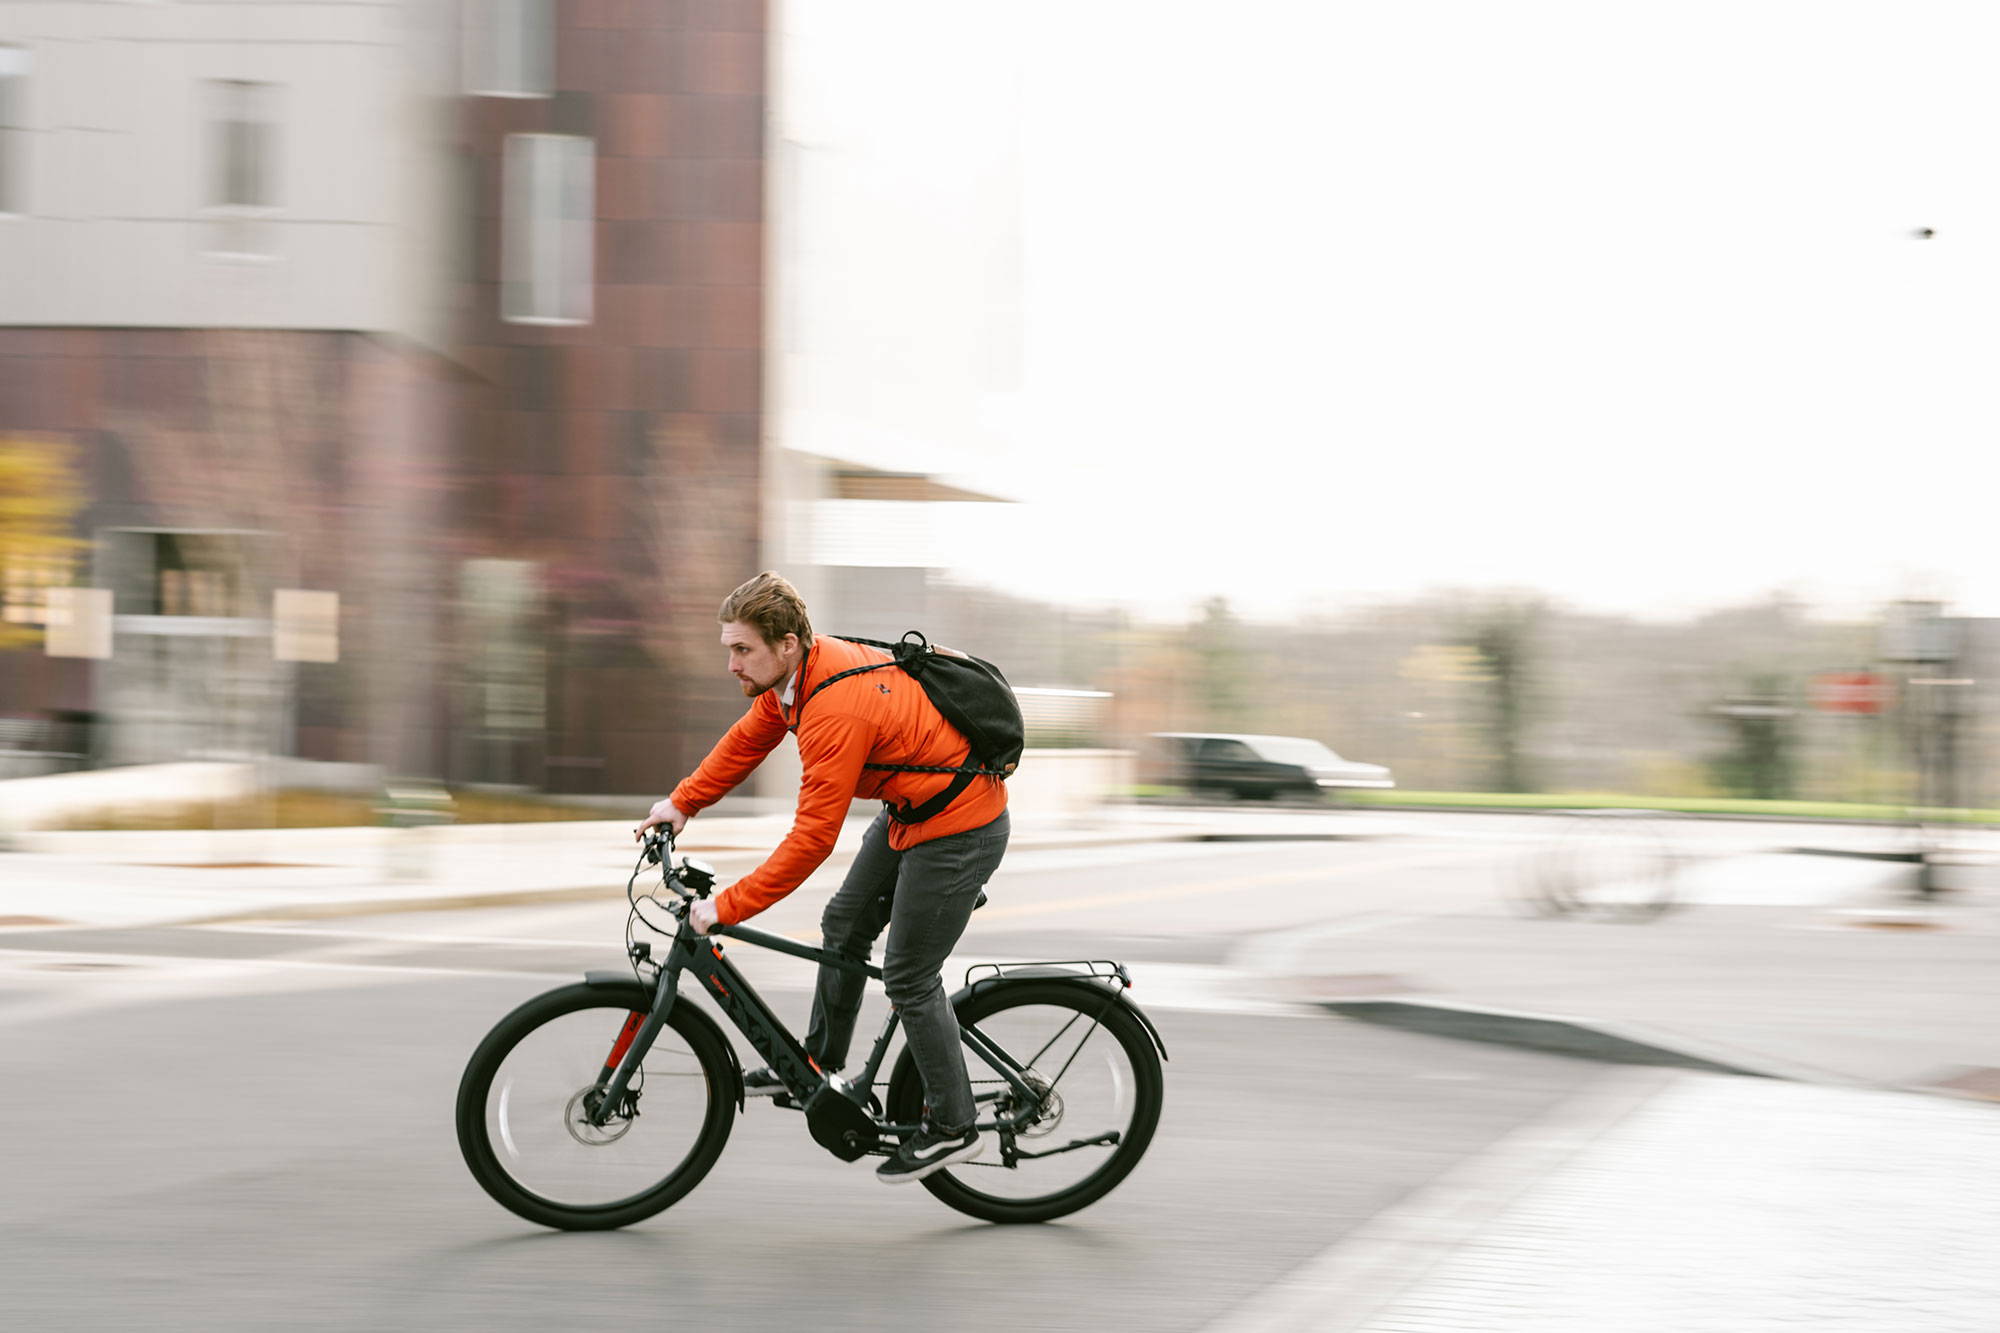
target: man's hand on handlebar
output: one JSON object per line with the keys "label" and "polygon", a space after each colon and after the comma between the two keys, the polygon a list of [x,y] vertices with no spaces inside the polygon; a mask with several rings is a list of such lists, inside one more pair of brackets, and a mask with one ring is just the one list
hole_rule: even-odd
{"label": "man's hand on handlebar", "polygon": [[642,841],[647,831],[656,826],[665,826],[677,840],[690,817],[673,805],[669,799],[664,798],[654,804],[645,820],[634,831],[636,841]]}
{"label": "man's hand on handlebar", "polygon": [[707,935],[710,929],[718,923],[718,912],[713,899],[699,898],[690,902],[686,919],[697,935]]}

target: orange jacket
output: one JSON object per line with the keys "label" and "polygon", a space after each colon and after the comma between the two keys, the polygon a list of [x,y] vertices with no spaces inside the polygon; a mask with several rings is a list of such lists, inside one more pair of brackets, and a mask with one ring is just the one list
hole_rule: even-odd
{"label": "orange jacket", "polygon": [[[749,775],[791,729],[796,732],[804,772],[792,831],[765,862],[716,897],[718,920],[731,925],[758,914],[802,883],[832,852],[852,800],[877,798],[901,804],[919,804],[951,783],[951,774],[883,772],[862,767],[867,763],[955,766],[968,762],[970,744],[939,714],[919,683],[894,666],[836,681],[801,709],[819,682],[848,668],[889,659],[886,652],[834,638],[817,637],[794,681],[792,706],[780,706],[781,686],[764,692],[722,737],[694,773],[675,787],[669,799],[689,816],[714,803]],[[946,809],[919,824],[890,823],[890,846],[899,851],[930,840],[984,826],[1006,809],[1005,784],[998,778],[977,777]]]}

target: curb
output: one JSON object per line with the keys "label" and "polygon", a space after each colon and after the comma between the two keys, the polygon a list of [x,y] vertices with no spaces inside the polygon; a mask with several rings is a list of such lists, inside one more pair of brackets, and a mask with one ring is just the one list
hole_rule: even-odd
{"label": "curb", "polygon": [[1443,1001],[1363,998],[1311,1001],[1336,1015],[1400,1030],[1559,1054],[1606,1063],[1674,1068],[1838,1086],[1873,1086],[1832,1072],[1714,1048],[1702,1053],[1699,1044],[1660,1036],[1638,1027],[1622,1027],[1583,1020]]}
{"label": "curb", "polygon": [[1905,829],[1911,825],[1907,819],[1884,819],[1818,815],[1794,815],[1685,811],[1642,807],[1498,806],[1403,804],[1368,804],[1351,807],[1356,810],[1372,810],[1491,815],[1569,815],[1613,810],[1630,815],[1732,822],[1823,825],[1839,827],[1865,827]]}
{"label": "curb", "polygon": [[1922,852],[1891,851],[1813,847],[1788,847],[1779,849],[1788,854],[1871,860],[1895,863],[1920,864],[1926,860]]}

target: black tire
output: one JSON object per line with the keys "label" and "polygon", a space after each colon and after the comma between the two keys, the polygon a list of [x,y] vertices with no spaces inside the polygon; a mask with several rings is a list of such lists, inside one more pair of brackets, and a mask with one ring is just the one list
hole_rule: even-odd
{"label": "black tire", "polygon": [[[498,1023],[476,1049],[463,1075],[457,1099],[457,1132],[464,1157],[476,1180],[498,1203],[529,1221],[566,1231],[619,1228],[655,1215],[685,1195],[711,1170],[728,1139],[736,1113],[735,1066],[712,1025],[679,1001],[641,1068],[652,1088],[639,1084],[639,1115],[597,1133],[605,1142],[584,1142],[566,1090],[589,1087],[629,1014],[649,1011],[653,993],[636,981],[614,986],[579,984],[548,992],[521,1005]],[[580,1174],[607,1179],[607,1186],[576,1186],[573,1197],[553,1197],[515,1137],[518,1130],[553,1175],[572,1163]],[[542,1060],[554,1073],[516,1072],[508,1062],[527,1045],[525,1060]],[[511,1106],[516,1085],[522,1088],[520,1111]],[[510,1072],[496,1095],[495,1080],[505,1067]],[[496,1122],[506,1153],[495,1150]],[[611,1194],[602,1200],[584,1196],[596,1192]],[[628,1177],[636,1188],[623,1192]]]}
{"label": "black tire", "polygon": [[[995,1223],[1036,1223],[1071,1214],[1104,1197],[1137,1166],[1156,1130],[1163,1103],[1163,1074],[1156,1046],[1141,1021],[1108,988],[1094,983],[1051,980],[1024,980],[983,987],[957,1005],[960,1024],[977,1024],[1017,1058],[1030,1059],[1035,1051],[1016,1049],[1005,1031],[1007,1011],[1070,1011],[1080,1033],[1079,1048],[1090,1051],[1094,1042],[1106,1064],[1121,1061],[1133,1081],[1122,1123],[1079,1123],[1066,1132],[1085,1134],[1115,1127],[1122,1135],[1118,1144],[1105,1150],[1085,1149],[1044,1160],[1069,1162],[1085,1174],[1045,1193],[1000,1191],[1021,1188],[1014,1171],[1002,1165],[993,1133],[983,1158],[932,1174],[919,1182],[935,1197],[960,1212]],[[898,1059],[890,1081],[888,1103],[892,1122],[914,1124],[924,1112],[924,1088],[907,1047]],[[968,1047],[966,1062],[975,1087],[999,1082]],[[1060,1111],[1046,1138],[1020,1137],[1019,1145],[1032,1149],[1057,1142],[1063,1134]],[[1035,1067],[1054,1081],[1060,1095],[1077,1056],[1063,1069]],[[1065,1047],[1056,1045],[1048,1061],[1063,1057]],[[981,1104],[981,1119],[991,1118],[990,1104]]]}

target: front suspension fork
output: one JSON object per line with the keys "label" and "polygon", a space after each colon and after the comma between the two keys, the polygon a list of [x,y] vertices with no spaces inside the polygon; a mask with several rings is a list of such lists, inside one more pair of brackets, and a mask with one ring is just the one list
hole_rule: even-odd
{"label": "front suspension fork", "polygon": [[624,1100],[627,1089],[665,1022],[677,997],[679,969],[670,967],[661,969],[651,1010],[643,1016],[636,1011],[630,1013],[609,1054],[597,1084],[603,1093],[588,1110],[588,1121],[594,1127],[601,1128]]}

